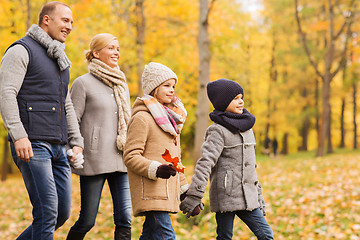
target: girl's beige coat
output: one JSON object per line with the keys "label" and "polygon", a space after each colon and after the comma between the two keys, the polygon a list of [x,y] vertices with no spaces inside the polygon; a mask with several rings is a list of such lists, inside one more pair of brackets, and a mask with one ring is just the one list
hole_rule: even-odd
{"label": "girl's beige coat", "polygon": [[177,157],[181,158],[180,143],[180,137],[175,137],[163,131],[156,123],[142,100],[137,99],[134,104],[132,113],[132,117],[128,126],[128,134],[124,154],[124,162],[128,169],[128,173],[130,185],[131,196],[134,216],[142,215],[147,211],[165,211],[175,213],[179,211],[179,197],[181,193],[187,190],[188,186],[184,174],[179,173],[169,179],[156,178],[156,173],[157,167],[161,164],[170,164],[161,157],[167,148],[173,158]]}

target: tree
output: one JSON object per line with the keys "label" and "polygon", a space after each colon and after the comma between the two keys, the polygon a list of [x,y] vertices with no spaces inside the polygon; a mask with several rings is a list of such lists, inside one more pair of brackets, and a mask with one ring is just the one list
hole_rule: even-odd
{"label": "tree", "polygon": [[136,49],[138,61],[137,67],[138,87],[138,94],[136,95],[141,96],[142,94],[142,82],[141,82],[144,63],[144,48],[143,50],[145,39],[145,31],[146,21],[144,13],[144,0],[136,0],[136,41],[137,49]]}
{"label": "tree", "polygon": [[205,132],[208,125],[208,116],[209,104],[206,93],[206,85],[210,80],[210,60],[211,56],[210,52],[209,43],[208,29],[209,21],[209,15],[214,4],[215,0],[211,0],[210,5],[208,0],[200,0],[200,6],[199,27],[198,40],[199,62],[199,81],[198,102],[196,116],[196,124],[195,143],[194,158],[197,159],[199,158],[201,154],[200,150],[204,137]]}
{"label": "tree", "polygon": [[[326,22],[326,27],[324,32],[326,41],[324,48],[323,63],[323,69],[319,69],[320,62],[314,58],[315,52],[310,48],[306,33],[304,30],[300,16],[300,11],[304,9],[305,5],[299,7],[298,0],[295,0],[295,14],[297,22],[298,30],[304,49],[310,62],[316,73],[322,80],[322,111],[320,129],[320,134],[318,142],[317,156],[324,156],[325,142],[328,139],[328,152],[332,152],[331,135],[331,129],[330,120],[331,116],[330,95],[330,84],[339,71],[340,71],[344,68],[347,56],[347,47],[348,49],[347,40],[351,32],[351,26],[353,18],[354,6],[354,0],[351,1],[347,9],[347,15],[343,12],[339,11],[339,15],[342,14],[346,16],[338,30],[335,25],[335,16],[334,11],[335,5],[339,3],[337,0],[334,4],[332,0],[327,0],[327,8],[328,12]],[[341,44],[337,43],[341,40],[340,36],[345,36],[345,43]],[[337,44],[341,46],[342,44],[342,49],[339,51]],[[332,67],[337,61],[338,63],[337,67]]]}

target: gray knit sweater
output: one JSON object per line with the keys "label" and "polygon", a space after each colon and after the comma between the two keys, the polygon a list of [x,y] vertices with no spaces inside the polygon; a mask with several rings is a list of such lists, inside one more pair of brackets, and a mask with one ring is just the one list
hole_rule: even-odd
{"label": "gray knit sweater", "polygon": [[[27,51],[24,46],[18,44],[8,49],[8,50],[2,59],[0,71],[0,110],[2,118],[11,138],[14,142],[22,138],[28,137],[28,136],[19,116],[19,111],[17,103],[17,95],[21,88],[26,73],[29,60],[29,56]],[[68,137],[70,147],[79,146],[83,148],[84,145],[82,136],[81,136],[76,116],[70,97],[68,93],[65,104],[66,116],[68,123]]]}
{"label": "gray knit sweater", "polygon": [[206,131],[206,139],[201,148],[202,156],[196,163],[194,174],[187,195],[193,195],[202,198],[206,189],[207,182],[210,176],[210,207],[212,212],[227,212],[241,210],[253,210],[260,207],[265,215],[265,203],[261,193],[262,188],[256,176],[255,141],[252,129],[244,132],[233,133],[226,128],[214,122]]}

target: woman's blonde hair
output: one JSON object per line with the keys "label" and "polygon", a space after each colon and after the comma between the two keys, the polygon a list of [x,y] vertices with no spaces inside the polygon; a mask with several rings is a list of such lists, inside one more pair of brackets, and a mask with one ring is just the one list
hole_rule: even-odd
{"label": "woman's blonde hair", "polygon": [[85,55],[87,62],[90,62],[94,57],[93,52],[95,51],[99,51],[108,45],[112,40],[116,40],[117,38],[111,34],[107,33],[101,33],[96,35],[92,38],[92,39],[90,43],[90,49],[86,51]]}

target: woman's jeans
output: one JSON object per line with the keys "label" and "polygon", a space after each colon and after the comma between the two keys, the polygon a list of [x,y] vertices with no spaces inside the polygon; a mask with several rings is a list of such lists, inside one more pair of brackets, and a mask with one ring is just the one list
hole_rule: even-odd
{"label": "woman's jeans", "polygon": [[114,222],[116,227],[120,227],[131,228],[131,201],[128,176],[127,173],[115,172],[114,173],[110,173],[91,176],[80,176],[81,202],[81,208],[79,218],[71,229],[73,231],[80,233],[87,233],[94,226],[100,202],[102,190],[107,179],[113,201],[114,217]]}
{"label": "woman's jeans", "polygon": [[145,217],[145,221],[143,225],[143,229],[142,234],[139,240],[175,240],[175,233],[171,223],[170,217],[168,212],[160,211],[150,211],[145,213],[146,219]]}
{"label": "woman's jeans", "polygon": [[54,240],[54,231],[58,228],[63,225],[70,215],[72,183],[71,170],[69,165],[65,146],[63,145],[50,143],[45,141],[37,141],[31,141],[34,156],[31,158],[29,163],[23,161],[17,157],[13,141],[10,144],[12,156],[15,163],[21,172],[33,209],[33,219],[32,224],[16,239],[23,240],[50,240]]}
{"label": "woman's jeans", "polygon": [[262,211],[258,208],[252,211],[242,210],[244,211],[226,212],[222,212],[224,213],[218,212],[216,213],[217,229],[217,240],[231,240],[233,235],[233,223],[235,215],[236,215],[249,227],[252,232],[256,235],[257,239],[262,240],[273,239],[273,233],[271,228],[264,217]]}

